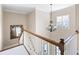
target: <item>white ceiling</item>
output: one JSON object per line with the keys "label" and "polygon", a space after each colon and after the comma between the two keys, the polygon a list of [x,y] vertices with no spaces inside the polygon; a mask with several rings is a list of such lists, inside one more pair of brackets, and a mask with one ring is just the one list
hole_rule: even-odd
{"label": "white ceiling", "polygon": [[[5,11],[9,11],[18,13],[27,14],[30,12],[32,12],[35,8],[43,11],[48,12],[50,11],[50,7],[49,4],[4,4],[2,5],[3,7],[4,12]],[[55,4],[51,7],[53,7],[52,10],[53,11],[59,10],[70,6],[73,4]]]}

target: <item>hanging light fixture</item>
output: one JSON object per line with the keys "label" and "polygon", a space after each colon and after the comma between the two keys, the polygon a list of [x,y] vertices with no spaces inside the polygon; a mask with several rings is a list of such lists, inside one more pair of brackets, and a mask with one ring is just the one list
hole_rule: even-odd
{"label": "hanging light fixture", "polygon": [[52,20],[52,15],[53,17],[52,12],[52,4],[50,4],[50,10],[51,8],[50,15],[50,19],[48,27],[48,31],[50,31],[51,32],[56,30],[56,26],[54,24]]}

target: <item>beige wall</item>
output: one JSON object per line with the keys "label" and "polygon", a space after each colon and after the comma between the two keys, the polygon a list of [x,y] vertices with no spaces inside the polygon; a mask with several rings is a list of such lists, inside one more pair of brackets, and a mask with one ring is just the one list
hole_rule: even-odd
{"label": "beige wall", "polygon": [[0,51],[2,48],[2,21],[3,23],[2,18],[2,7],[0,3]]}
{"label": "beige wall", "polygon": [[50,19],[49,18],[49,13],[42,11],[37,9],[36,12],[36,33],[37,33],[44,36],[49,37],[49,33],[48,35],[49,31],[47,31],[48,24]]}
{"label": "beige wall", "polygon": [[26,29],[27,20],[26,22],[27,18],[26,15],[13,13],[11,12],[6,12],[4,11],[3,15],[4,17],[3,22],[4,20],[3,26],[3,30],[4,28],[3,33],[3,49],[8,48],[12,46],[17,45],[18,41],[18,39],[12,39],[11,41],[10,36],[10,25],[23,25]]}
{"label": "beige wall", "polygon": [[[76,27],[79,32],[79,4],[76,4],[76,15],[75,13],[76,17]],[[79,34],[76,36],[78,37],[77,40],[77,44],[78,54],[79,52]]]}
{"label": "beige wall", "polygon": [[35,10],[33,11],[28,14],[27,15],[27,20],[28,18],[27,22],[27,26],[29,30],[35,32],[36,30],[36,25],[35,14]]}

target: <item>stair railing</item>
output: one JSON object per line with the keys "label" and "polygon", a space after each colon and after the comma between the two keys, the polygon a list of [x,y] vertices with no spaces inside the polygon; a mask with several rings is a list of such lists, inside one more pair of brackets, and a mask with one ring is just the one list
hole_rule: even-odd
{"label": "stair railing", "polygon": [[23,32],[24,31],[31,34],[32,35],[36,36],[36,37],[40,38],[45,41],[58,47],[59,47],[60,51],[61,51],[61,55],[64,55],[64,39],[60,39],[60,42],[57,42],[51,39],[37,34],[30,31],[23,28]]}
{"label": "stair railing", "polygon": [[64,39],[64,43],[67,44],[70,40],[71,42],[71,38],[75,35],[79,33],[78,29],[77,31],[76,29],[75,33],[71,34],[73,35],[67,37],[65,41]]}
{"label": "stair railing", "polygon": [[[24,31],[22,31],[18,41],[18,44],[22,44],[26,50],[28,54],[31,55],[30,51],[29,50],[33,50],[33,51],[35,54],[39,54],[35,51],[35,48],[33,43],[31,37],[29,36],[29,41],[30,41],[32,48],[30,46],[29,44],[27,44],[27,47],[25,46],[25,44],[24,44]],[[22,40],[22,42],[20,43],[20,40]],[[27,47],[30,49],[28,50]],[[21,39],[21,37],[23,38]],[[23,36],[23,37],[22,36]]]}
{"label": "stair railing", "polygon": [[[77,29],[73,34],[67,37],[66,40],[64,40],[65,45],[63,46],[65,46],[64,51],[68,50],[66,49],[67,47],[66,48],[67,44],[69,46],[68,44],[72,41],[74,36],[77,35],[78,35],[79,31]],[[70,52],[71,50],[68,49]]]}

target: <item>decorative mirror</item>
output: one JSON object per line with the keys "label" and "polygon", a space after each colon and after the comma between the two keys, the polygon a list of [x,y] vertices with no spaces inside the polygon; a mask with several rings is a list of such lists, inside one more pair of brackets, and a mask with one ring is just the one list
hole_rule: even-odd
{"label": "decorative mirror", "polygon": [[20,37],[23,31],[23,25],[10,25],[10,39],[15,39]]}

